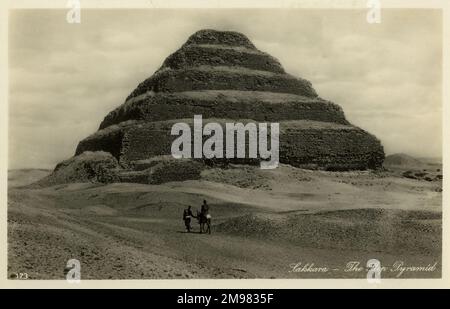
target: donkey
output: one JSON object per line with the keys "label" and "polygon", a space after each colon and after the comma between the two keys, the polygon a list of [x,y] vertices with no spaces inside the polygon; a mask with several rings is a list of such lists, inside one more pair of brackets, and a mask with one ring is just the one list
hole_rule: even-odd
{"label": "donkey", "polygon": [[[197,219],[200,226],[200,233],[206,232],[209,234],[211,234],[211,216],[208,214],[205,215],[205,214],[199,211],[197,211]],[[206,231],[205,228],[205,224],[206,226]]]}

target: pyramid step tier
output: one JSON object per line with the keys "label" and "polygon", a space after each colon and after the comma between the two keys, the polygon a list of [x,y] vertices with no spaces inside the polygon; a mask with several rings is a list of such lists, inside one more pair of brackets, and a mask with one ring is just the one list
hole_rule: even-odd
{"label": "pyramid step tier", "polygon": [[[384,159],[383,148],[377,138],[363,130],[354,126],[325,122],[302,120],[280,122],[279,156],[280,162],[303,168],[333,170],[360,170],[380,168]],[[128,121],[99,131],[80,142],[76,151],[76,156],[86,151],[105,151],[111,153],[123,167],[129,166],[130,162],[147,159],[158,156],[171,154],[172,142],[178,137],[171,135],[171,129],[174,124],[180,122],[189,124],[193,133],[193,119],[180,119],[174,120],[152,122],[138,121]],[[250,158],[246,159],[222,159],[204,160],[215,162],[219,164],[228,163],[245,163],[254,164],[255,160]],[[237,121],[225,119],[203,119],[203,126],[207,123],[211,122],[220,123],[225,133],[225,123],[233,123]],[[246,124],[254,120],[239,120],[239,122]],[[203,136],[203,142],[209,137]],[[224,150],[226,144],[224,135]],[[246,145],[246,155],[249,149]]]}
{"label": "pyramid step tier", "polygon": [[286,74],[273,73],[268,71],[247,69],[243,67],[217,66],[200,66],[176,70],[168,68],[162,69],[157,72],[151,77],[139,84],[137,88],[128,96],[127,100],[150,91],[157,92],[176,92],[206,90],[236,90],[249,91],[247,90],[295,94],[313,98],[318,96],[309,81]]}
{"label": "pyramid step tier", "polygon": [[278,60],[266,53],[264,53],[254,49],[250,49],[242,47],[233,47],[222,45],[195,45],[189,45],[178,50],[167,58],[164,62],[162,68],[181,69],[191,67],[196,67],[204,65],[215,66],[219,66],[242,67],[250,69],[266,71],[276,73],[286,73]]}
{"label": "pyramid step tier", "polygon": [[205,118],[218,118],[251,119],[258,121],[310,120],[348,124],[342,109],[337,104],[318,98],[310,98],[297,95],[267,92],[224,90],[208,90],[206,91],[191,91],[175,93],[159,93],[149,92],[131,99],[108,114],[100,125],[100,129],[125,121],[134,120],[160,121],[181,118],[191,118],[195,115],[201,115]]}

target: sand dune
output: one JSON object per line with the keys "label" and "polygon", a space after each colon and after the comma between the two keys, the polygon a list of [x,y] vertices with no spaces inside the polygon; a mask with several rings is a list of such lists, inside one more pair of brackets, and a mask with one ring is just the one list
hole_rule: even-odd
{"label": "sand dune", "polygon": [[21,186],[28,185],[35,182],[40,179],[50,174],[52,170],[44,169],[16,169],[8,171],[8,187],[16,187]]}
{"label": "sand dune", "polygon": [[[131,278],[236,278],[365,277],[365,273],[345,273],[342,266],[352,260],[360,260],[363,265],[368,258],[378,258],[387,266],[400,259],[412,265],[438,262],[438,271],[431,273],[406,273],[401,276],[418,277],[438,277],[440,273],[442,182],[410,179],[389,171],[337,173],[305,170],[282,166],[275,170],[263,170],[249,166],[244,168],[221,170],[210,169],[202,173],[202,180],[166,183],[162,185],[147,185],[120,183],[106,185],[89,183],[67,184],[40,189],[10,187],[8,199],[8,273],[27,272],[32,279],[63,279],[65,263],[72,258],[80,259],[82,266],[82,279]],[[181,217],[183,209],[188,205],[198,208],[204,198],[211,204],[213,219],[212,235],[185,234]],[[289,272],[291,264],[300,261],[326,265],[338,270],[325,274],[297,273]],[[194,222],[194,231],[198,231],[198,225]]]}

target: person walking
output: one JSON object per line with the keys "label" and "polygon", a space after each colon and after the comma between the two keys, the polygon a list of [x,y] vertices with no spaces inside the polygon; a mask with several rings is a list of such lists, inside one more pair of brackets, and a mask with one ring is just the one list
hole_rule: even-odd
{"label": "person walking", "polygon": [[191,207],[192,206],[188,206],[188,208],[183,210],[183,220],[185,224],[186,230],[188,233],[190,232],[192,228],[191,227],[191,218],[194,217],[195,217],[192,212]]}

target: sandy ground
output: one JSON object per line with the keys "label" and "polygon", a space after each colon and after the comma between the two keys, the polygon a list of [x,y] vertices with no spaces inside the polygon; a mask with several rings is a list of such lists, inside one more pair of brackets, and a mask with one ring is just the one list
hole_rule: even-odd
{"label": "sandy ground", "polygon": [[46,176],[51,173],[51,170],[45,169],[17,169],[8,172],[8,188],[23,186],[28,185],[35,182],[40,179],[44,178]]}
{"label": "sandy ground", "polygon": [[[64,269],[68,259],[78,259],[81,263],[81,279],[230,278],[366,278],[366,262],[376,257],[386,269],[381,276],[408,278],[441,277],[442,182],[404,178],[398,171],[338,173],[297,169],[286,165],[273,170],[261,170],[257,167],[231,168],[226,170],[212,169],[203,172],[202,180],[168,183],[163,185],[117,184],[106,185],[85,183],[55,186],[43,189],[31,189],[17,185],[27,183],[27,172],[11,171],[8,198],[8,272],[11,279],[17,273],[27,273],[30,279],[64,279]],[[211,235],[199,234],[198,224],[193,221],[194,233],[186,233],[181,219],[183,210],[188,204],[198,209],[203,199],[207,199],[211,207],[213,225]],[[409,269],[400,274],[392,266],[398,261],[402,261],[404,266],[418,266],[437,265],[433,271]],[[351,261],[360,262],[361,271],[346,271],[346,265]],[[295,264],[310,266],[309,271],[292,271]],[[327,267],[327,272],[316,270]],[[35,175],[37,171],[27,170]]]}

